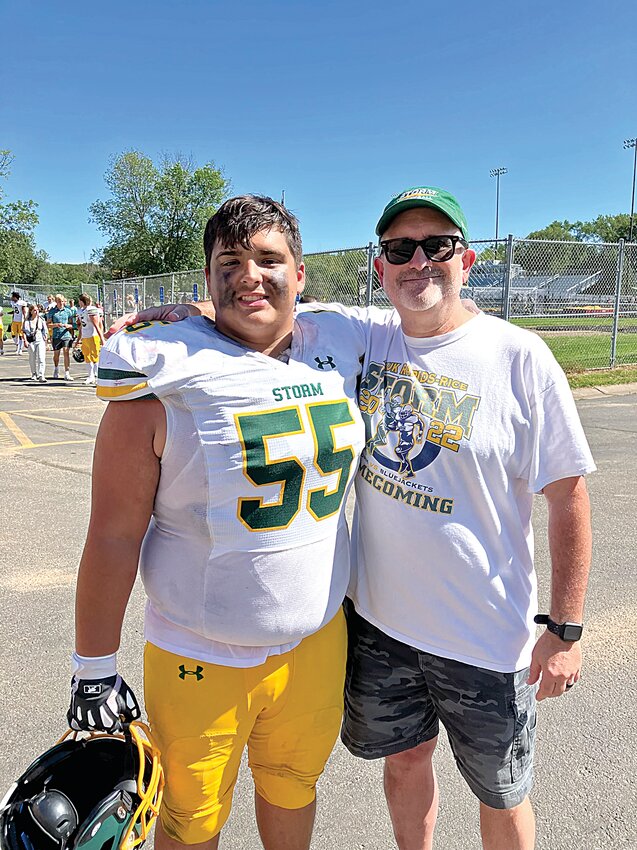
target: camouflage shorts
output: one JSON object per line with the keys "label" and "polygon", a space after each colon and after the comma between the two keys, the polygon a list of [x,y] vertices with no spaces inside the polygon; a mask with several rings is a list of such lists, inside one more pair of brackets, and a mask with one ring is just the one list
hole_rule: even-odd
{"label": "camouflage shorts", "polygon": [[371,759],[389,756],[415,747],[438,736],[440,720],[445,727],[458,768],[473,792],[486,805],[497,809],[512,808],[521,803],[531,790],[533,777],[533,757],[536,718],[535,687],[527,685],[528,669],[512,673],[499,673],[426,653],[389,637],[357,614],[351,602],[346,600],[349,645],[345,692],[345,708],[342,735],[343,744],[356,756]]}

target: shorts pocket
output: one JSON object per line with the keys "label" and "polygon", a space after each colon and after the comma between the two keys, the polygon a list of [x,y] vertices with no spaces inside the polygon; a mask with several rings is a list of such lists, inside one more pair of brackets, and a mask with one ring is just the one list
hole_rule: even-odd
{"label": "shorts pocket", "polygon": [[518,701],[512,700],[512,709],[514,717],[514,734],[511,755],[511,778],[514,783],[520,780],[528,771],[533,759],[535,732],[537,717],[532,690],[529,697]]}

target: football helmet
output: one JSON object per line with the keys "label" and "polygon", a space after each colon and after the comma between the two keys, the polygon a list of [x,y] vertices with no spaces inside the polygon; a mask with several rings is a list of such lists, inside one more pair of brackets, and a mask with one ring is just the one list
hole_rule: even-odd
{"label": "football helmet", "polygon": [[85,361],[84,356],[80,347],[73,347],[72,354],[73,358],[77,363],[81,363]]}
{"label": "football helmet", "polygon": [[120,734],[91,733],[84,736],[69,730],[56,745],[35,760],[9,790],[0,805],[0,847],[4,850],[130,850],[144,844],[158,813],[163,791],[163,774],[157,749],[146,724],[134,721]]}

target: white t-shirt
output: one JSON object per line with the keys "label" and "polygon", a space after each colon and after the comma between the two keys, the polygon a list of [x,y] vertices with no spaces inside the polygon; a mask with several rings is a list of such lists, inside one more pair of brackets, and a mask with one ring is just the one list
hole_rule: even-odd
{"label": "white t-shirt", "polygon": [[100,319],[99,309],[92,305],[90,305],[85,308],[78,309],[77,313],[80,319],[81,327],[81,338],[86,339],[94,337],[99,337],[99,333],[96,327],[91,320],[91,316],[97,320]]}
{"label": "white t-shirt", "polygon": [[346,309],[367,342],[360,392],[360,407],[366,427],[367,444],[356,481],[357,500],[353,538],[352,578],[349,593],[359,613],[387,634],[430,653],[501,672],[519,670],[529,665],[535,632],[533,617],[537,610],[531,515],[534,494],[553,481],[592,472],[595,468],[566,378],[547,346],[537,335],[491,316],[478,315],[453,332],[441,336],[417,339],[404,337],[396,311]]}
{"label": "white t-shirt", "polygon": [[48,338],[48,332],[46,322],[39,314],[37,320],[26,319],[23,325],[23,333],[27,335],[35,333],[36,337],[33,344],[45,343]]}
{"label": "white t-shirt", "polygon": [[146,621],[146,638],[156,645],[192,658],[237,667],[258,665],[270,655],[287,651],[335,617],[349,582],[349,536],[343,511],[363,443],[363,423],[354,401],[362,348],[341,345],[351,323],[339,314],[303,315],[296,321],[288,364],[248,349],[220,334],[212,322],[200,317],[173,324],[160,322],[136,324],[110,339],[100,355],[97,395],[106,400],[127,400],[152,395],[160,399],[166,411],[167,436],[153,516],[141,550],[141,574],[149,600]]}

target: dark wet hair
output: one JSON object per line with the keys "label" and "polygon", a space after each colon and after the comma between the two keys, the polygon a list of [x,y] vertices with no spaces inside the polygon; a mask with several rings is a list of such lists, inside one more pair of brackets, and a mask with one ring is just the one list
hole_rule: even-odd
{"label": "dark wet hair", "polygon": [[280,230],[283,234],[298,267],[302,260],[302,244],[298,221],[283,205],[266,196],[244,195],[227,200],[207,222],[204,237],[204,246],[206,265],[208,269],[215,242],[219,242],[228,249],[238,245],[248,249],[253,235],[262,230]]}

